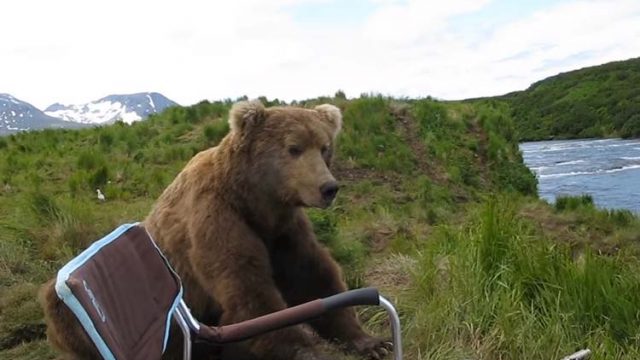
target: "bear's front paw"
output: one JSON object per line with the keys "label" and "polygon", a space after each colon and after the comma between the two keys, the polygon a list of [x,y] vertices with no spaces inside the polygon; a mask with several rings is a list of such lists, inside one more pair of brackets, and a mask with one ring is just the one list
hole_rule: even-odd
{"label": "bear's front paw", "polygon": [[352,342],[353,350],[367,359],[372,359],[379,360],[384,359],[387,355],[393,351],[393,345],[391,342],[381,338],[368,336],[364,336],[355,340]]}

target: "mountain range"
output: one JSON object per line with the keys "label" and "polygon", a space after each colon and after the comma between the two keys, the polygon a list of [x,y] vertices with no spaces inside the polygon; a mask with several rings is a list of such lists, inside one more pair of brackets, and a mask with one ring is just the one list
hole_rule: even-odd
{"label": "mountain range", "polygon": [[[520,141],[577,138],[610,137],[640,138],[640,57],[583,68],[558,74],[536,82],[526,89],[499,96],[465,100],[471,102],[491,99],[509,106],[511,115],[517,124],[516,135]],[[54,104],[41,111],[32,105],[7,94],[0,93],[0,136],[25,130],[48,128],[73,128],[112,123],[119,119],[127,123],[140,120],[177,104],[158,93],[150,92],[124,95],[111,95],[86,104],[70,105]]]}
{"label": "mountain range", "polygon": [[73,128],[82,127],[82,124],[72,123],[50,116],[46,114],[32,105],[24,101],[18,99],[8,94],[0,93],[0,135],[5,135],[21,131],[42,129],[45,128]]}
{"label": "mountain range", "polygon": [[158,92],[144,92],[140,93],[119,95],[110,95],[85,104],[64,105],[59,103],[52,104],[43,111],[24,101],[16,98],[9,94],[0,93],[0,135],[5,135],[22,131],[50,128],[77,128],[95,125],[109,124],[119,120],[129,123],[146,119],[149,115],[161,112],[166,108],[179,105]]}

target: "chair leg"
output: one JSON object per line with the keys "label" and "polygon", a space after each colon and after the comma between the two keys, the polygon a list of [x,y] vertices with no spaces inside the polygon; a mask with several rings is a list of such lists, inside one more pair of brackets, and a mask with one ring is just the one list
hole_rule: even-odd
{"label": "chair leg", "polygon": [[393,360],[402,360],[403,356],[402,349],[401,333],[400,320],[396,310],[391,302],[382,296],[379,296],[379,300],[380,304],[387,312],[389,316],[391,324],[392,330],[394,353]]}
{"label": "chair leg", "polygon": [[180,311],[174,311],[174,318],[178,324],[182,332],[183,336],[183,356],[184,360],[190,360],[192,351],[191,333],[190,329]]}

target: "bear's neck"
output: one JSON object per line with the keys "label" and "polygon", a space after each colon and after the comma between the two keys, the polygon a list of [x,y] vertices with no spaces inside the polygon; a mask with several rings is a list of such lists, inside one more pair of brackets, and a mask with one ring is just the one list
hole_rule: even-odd
{"label": "bear's neck", "polygon": [[284,232],[294,213],[299,210],[296,206],[284,203],[277,195],[264,189],[260,179],[255,177],[248,177],[247,174],[251,174],[250,164],[244,161],[245,157],[238,153],[239,149],[225,148],[224,156],[229,158],[227,163],[234,165],[226,169],[227,174],[221,174],[221,178],[230,180],[221,189],[221,194],[234,209],[256,232],[268,237],[278,237]]}
{"label": "bear's neck", "polygon": [[268,196],[263,193],[254,191],[248,191],[246,192],[241,192],[234,206],[240,215],[250,226],[255,232],[260,234],[265,238],[275,238],[281,236],[286,230],[289,224],[294,217],[293,215],[298,208],[277,201]]}
{"label": "bear's neck", "polygon": [[288,206],[269,205],[259,199],[248,199],[243,203],[239,209],[240,214],[253,230],[262,236],[267,240],[281,236],[287,229],[292,218],[296,208]]}

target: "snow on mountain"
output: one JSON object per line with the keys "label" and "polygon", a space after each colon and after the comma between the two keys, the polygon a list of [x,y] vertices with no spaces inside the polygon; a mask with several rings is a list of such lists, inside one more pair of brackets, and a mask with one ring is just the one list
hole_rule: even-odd
{"label": "snow on mountain", "polygon": [[23,131],[47,128],[72,128],[79,127],[79,125],[69,123],[47,115],[32,105],[16,98],[9,94],[0,93],[0,135],[4,135],[13,133]]}
{"label": "snow on mountain", "polygon": [[86,104],[66,105],[56,103],[45,109],[45,114],[67,121],[88,124],[97,124],[112,123],[119,120],[129,123],[147,118],[151,114],[158,113],[171,106],[176,106],[177,104],[159,93],[151,92],[121,95],[110,95],[95,101]]}

